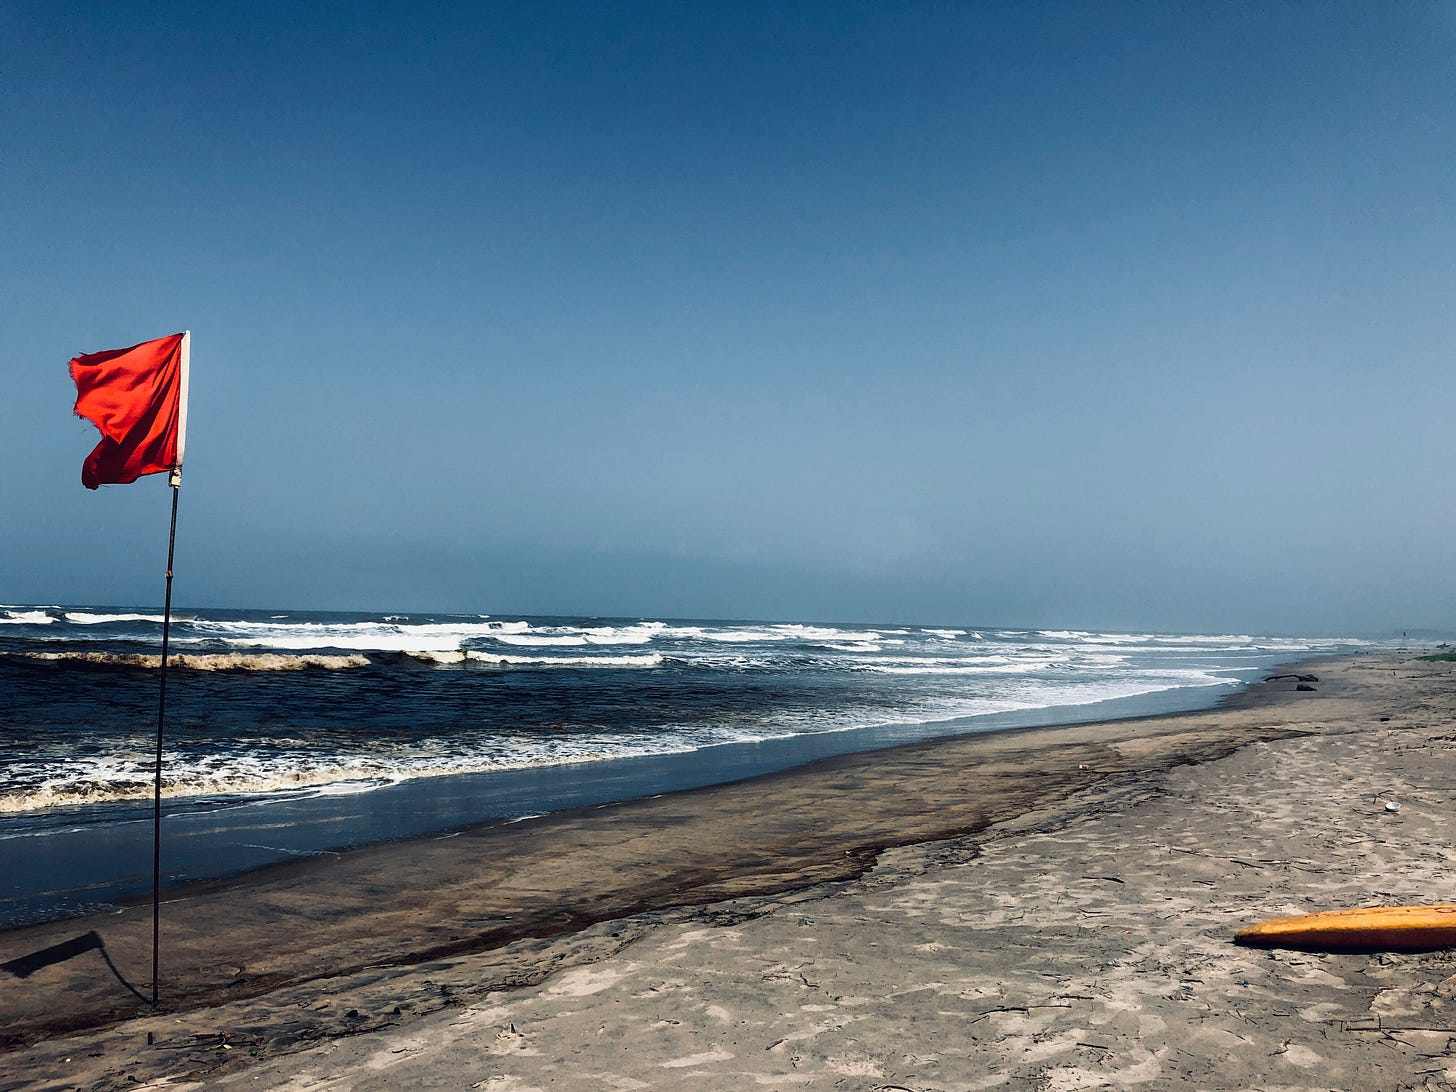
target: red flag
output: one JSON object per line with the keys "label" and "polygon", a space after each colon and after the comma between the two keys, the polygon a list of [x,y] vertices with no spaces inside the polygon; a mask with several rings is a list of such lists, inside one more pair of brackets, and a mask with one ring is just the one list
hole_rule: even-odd
{"label": "red flag", "polygon": [[82,483],[91,490],[102,484],[127,484],[144,475],[181,468],[185,440],[188,355],[191,334],[184,332],[121,349],[77,356],[70,361],[70,373],[78,391],[74,413],[95,423],[103,437],[82,465]]}

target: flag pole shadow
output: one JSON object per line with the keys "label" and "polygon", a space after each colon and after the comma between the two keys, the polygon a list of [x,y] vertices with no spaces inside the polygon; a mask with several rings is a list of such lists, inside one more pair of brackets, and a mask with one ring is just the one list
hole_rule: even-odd
{"label": "flag pole shadow", "polygon": [[107,968],[121,985],[139,1000],[145,1003],[148,999],[122,975],[111,958],[100,935],[94,930],[87,933],[0,964],[0,970],[24,980],[42,969],[61,963],[93,950],[98,951]]}

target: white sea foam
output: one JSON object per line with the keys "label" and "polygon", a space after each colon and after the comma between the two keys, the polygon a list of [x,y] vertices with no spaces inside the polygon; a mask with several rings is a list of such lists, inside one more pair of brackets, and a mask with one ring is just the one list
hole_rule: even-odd
{"label": "white sea foam", "polygon": [[1197,669],[1184,670],[1148,671],[1129,677],[1082,682],[1070,681],[1050,686],[1039,686],[1032,690],[1010,689],[1009,699],[1018,702],[1021,708],[1042,708],[1080,705],[1139,696],[1168,690],[1195,687],[1236,685],[1237,679]]}
{"label": "white sea foam", "polygon": [[681,639],[685,638],[724,643],[768,643],[788,639],[786,636],[776,634],[768,630],[735,628],[717,629],[709,629],[697,627],[676,627],[670,631],[670,636]]}
{"label": "white sea foam", "polygon": [[772,662],[763,656],[744,654],[691,652],[684,650],[674,658],[690,664],[696,668],[738,671],[767,666]]}
{"label": "white sea foam", "polygon": [[234,646],[300,650],[338,648],[366,651],[446,651],[459,648],[464,641],[521,632],[530,628],[528,622],[504,623],[493,622],[412,624],[408,625],[379,622],[340,623],[263,623],[244,621],[219,622],[197,620],[191,623],[192,641],[212,639]]}
{"label": "white sea foam", "polygon": [[472,649],[463,654],[470,661],[492,665],[511,666],[592,667],[656,667],[664,662],[665,658],[660,652],[637,655],[599,656],[542,656],[536,657],[498,654]]}
{"label": "white sea foam", "polygon": [[[1105,633],[1088,631],[1049,630],[1036,632],[1035,637],[1060,642],[1074,642],[1085,647],[1119,647],[1134,646],[1147,649],[1186,650],[1205,649],[1223,651],[1275,651],[1306,652],[1333,645],[1358,646],[1368,645],[1373,642],[1350,638],[1318,642],[1307,639],[1272,635],[1256,636],[1245,634],[1151,634]],[[1003,631],[1003,635],[1013,635],[1008,631]]]}
{"label": "white sea foam", "polygon": [[651,623],[641,623],[625,627],[590,627],[581,631],[589,643],[606,645],[615,644],[646,644],[665,632],[667,628],[665,623]]}
{"label": "white sea foam", "polygon": [[464,663],[467,659],[467,653],[460,650],[431,651],[427,650],[405,650],[401,654],[417,661],[444,666],[458,665]]}
{"label": "white sea foam", "polygon": [[[181,753],[165,752],[162,798],[278,794],[306,790],[309,795],[364,791],[400,781],[408,775],[375,763],[320,763],[317,755],[281,754],[270,760],[235,755],[225,766],[216,756],[202,762]],[[28,812],[42,809],[151,799],[154,789],[152,762],[115,755],[78,757],[66,765],[64,773],[47,777],[36,787],[0,792],[0,812]]]}
{"label": "white sea foam", "polygon": [[820,642],[837,641],[845,642],[880,641],[883,634],[868,630],[850,630],[798,624],[777,624],[762,626],[730,624],[719,627],[699,626],[669,626],[660,632],[665,636],[677,639],[694,639],[719,643],[758,643],[773,644],[793,641],[806,642]]}
{"label": "white sea foam", "polygon": [[567,656],[550,655],[544,656],[515,655],[470,649],[466,650],[406,650],[401,654],[419,662],[441,666],[454,666],[477,664],[494,667],[654,667],[665,662],[665,657],[658,652],[639,655]]}
{"label": "white sea foam", "polygon": [[377,777],[368,779],[340,781],[323,783],[314,787],[314,794],[321,796],[339,796],[354,795],[371,791],[384,785],[396,783],[401,779],[394,777],[387,778]]}
{"label": "white sea foam", "polygon": [[50,624],[55,622],[55,618],[43,610],[16,610],[6,609],[0,617],[0,624],[22,624],[33,625]]}
{"label": "white sea foam", "polygon": [[585,635],[553,635],[542,633],[527,633],[523,634],[500,634],[492,635],[492,639],[499,643],[515,646],[548,647],[584,646],[589,643]]}
{"label": "white sea foam", "polygon": [[[197,671],[294,671],[312,668],[338,669],[368,666],[372,661],[361,655],[286,655],[270,653],[245,654],[239,653],[195,654],[181,653],[168,656],[168,666]],[[64,651],[60,652],[25,652],[0,654],[40,661],[68,661],[105,665],[160,668],[161,654],[146,654]]]}
{"label": "white sea foam", "polygon": [[[375,661],[361,654],[231,653],[176,653],[169,656],[168,666],[197,671],[296,671],[308,669],[338,669],[368,667]],[[600,667],[614,668],[660,666],[665,660],[663,654],[580,656],[536,656],[501,654],[476,650],[400,649],[399,654],[419,662],[444,666],[459,665],[467,662],[495,666]],[[40,661],[67,661],[102,665],[159,668],[161,654],[66,651],[58,652],[26,651],[0,655]]]}
{"label": "white sea foam", "polygon": [[864,665],[860,670],[874,673],[894,675],[1014,675],[1030,674],[1047,670],[1051,666],[1050,662],[1031,662],[1007,665],[988,665],[943,661],[914,665],[896,665],[879,663]]}
{"label": "white sea foam", "polygon": [[1067,663],[1071,661],[1070,653],[1049,650],[1034,652],[1027,650],[1024,654],[1014,655],[987,653],[969,656],[925,655],[920,656],[906,655],[889,655],[876,658],[875,663],[887,665],[910,665],[919,666],[942,665],[970,665],[994,668],[1003,667],[1015,667],[1033,664],[1038,666],[1054,663]]}
{"label": "white sea foam", "polygon": [[66,611],[63,618],[66,622],[82,625],[100,625],[127,622],[141,622],[162,623],[166,620],[163,615],[140,614],[136,613],[106,614],[72,611]]}

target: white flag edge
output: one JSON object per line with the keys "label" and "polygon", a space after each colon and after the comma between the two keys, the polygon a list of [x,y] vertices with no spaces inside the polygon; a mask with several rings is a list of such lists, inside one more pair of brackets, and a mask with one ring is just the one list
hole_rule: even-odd
{"label": "white flag edge", "polygon": [[180,347],[180,383],[177,428],[176,469],[181,469],[183,463],[187,428],[190,360],[190,330],[184,330]]}

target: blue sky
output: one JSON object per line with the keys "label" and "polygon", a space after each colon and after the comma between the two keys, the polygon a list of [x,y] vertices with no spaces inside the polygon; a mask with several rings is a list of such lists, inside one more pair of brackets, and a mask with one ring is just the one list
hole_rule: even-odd
{"label": "blue sky", "polygon": [[3,364],[0,601],[146,604],[160,598],[168,494],[162,476],[90,494],[77,479],[96,432],[70,415],[69,357],[190,328],[194,333],[191,429],[179,528],[176,600],[198,606],[615,614],[1336,633],[1456,626],[1453,352],[1456,4],[1066,4],[0,4],[0,360]]}

